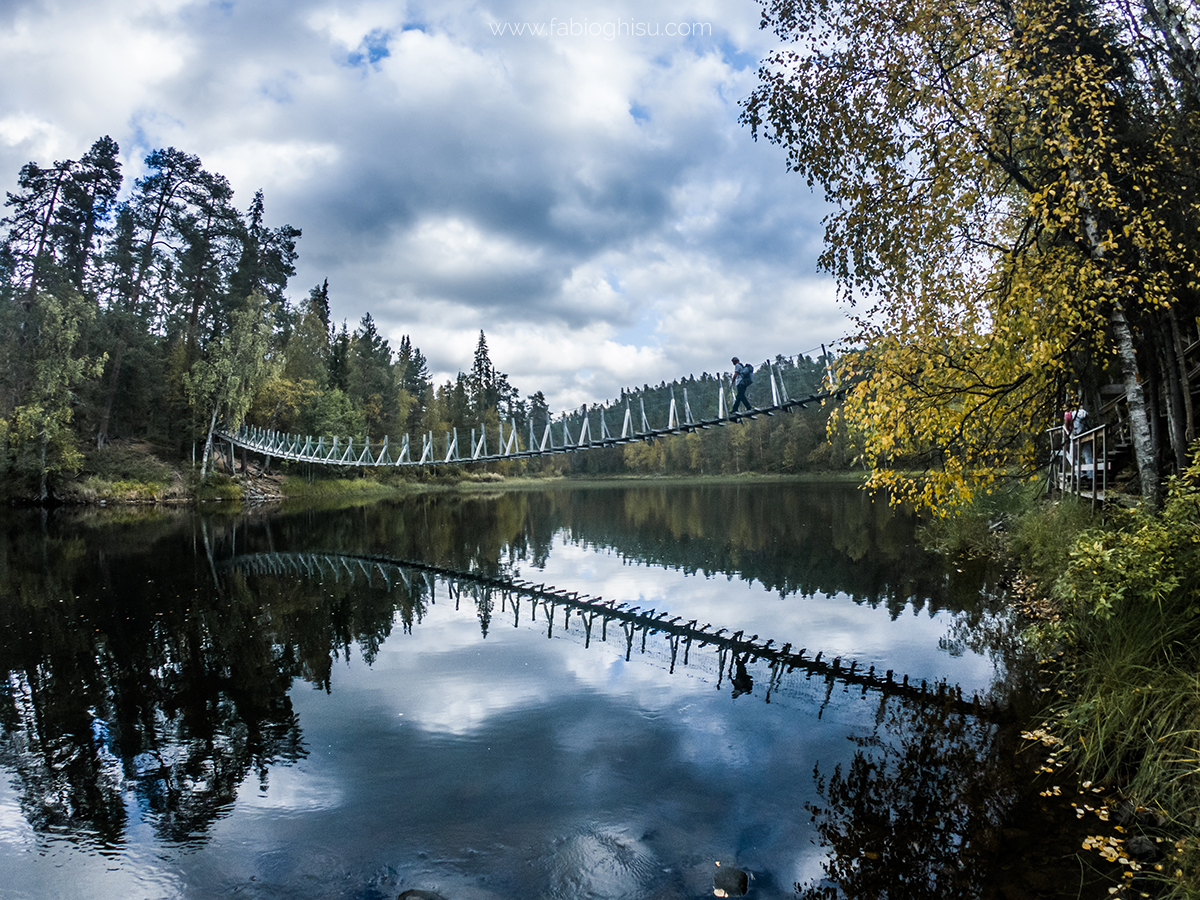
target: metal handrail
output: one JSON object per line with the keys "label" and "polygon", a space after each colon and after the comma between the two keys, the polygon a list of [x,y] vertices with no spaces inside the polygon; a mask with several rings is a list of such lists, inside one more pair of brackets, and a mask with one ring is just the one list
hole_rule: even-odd
{"label": "metal handrail", "polygon": [[[1069,491],[1083,497],[1082,483],[1085,470],[1090,466],[1090,484],[1093,511],[1098,503],[1105,498],[1107,491],[1107,477],[1109,465],[1107,446],[1108,424],[1102,424],[1077,435],[1072,435],[1066,426],[1056,426],[1047,430],[1050,436],[1052,454],[1049,473],[1052,482],[1062,491]],[[1091,448],[1092,463],[1083,463],[1083,449],[1085,445]],[[1058,453],[1054,452],[1056,435],[1060,440]],[[1100,473],[1097,478],[1097,467]]]}

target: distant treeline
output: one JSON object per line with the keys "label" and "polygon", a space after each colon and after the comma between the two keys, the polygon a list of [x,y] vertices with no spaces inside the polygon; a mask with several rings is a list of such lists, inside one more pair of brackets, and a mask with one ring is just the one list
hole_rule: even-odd
{"label": "distant treeline", "polygon": [[[354,328],[332,321],[328,280],[312,288],[301,302],[290,301],[285,292],[294,274],[300,228],[267,224],[264,194],[258,191],[245,211],[234,206],[234,191],[225,176],[205,170],[196,156],[171,148],[153,151],[124,200],[117,142],[103,136],[80,158],[23,166],[0,225],[0,474],[9,493],[49,497],[57,480],[87,466],[115,440],[146,442],[171,459],[200,458],[217,425],[249,424],[291,433],[399,439],[404,433],[441,435],[458,424],[514,422],[524,437],[532,424],[539,433],[551,412],[541,391],[523,397],[492,361],[481,329],[471,369],[438,386],[430,378],[426,358],[407,334],[392,348],[368,312]],[[825,441],[828,411],[814,410],[806,414],[753,421],[738,429],[717,429],[648,444],[527,462],[520,468],[558,472],[693,472],[790,471],[847,464],[845,447]],[[791,383],[820,384],[824,366],[810,359],[777,359]],[[644,388],[649,416],[665,419],[667,384]],[[687,382],[695,402],[715,405],[716,376]]]}

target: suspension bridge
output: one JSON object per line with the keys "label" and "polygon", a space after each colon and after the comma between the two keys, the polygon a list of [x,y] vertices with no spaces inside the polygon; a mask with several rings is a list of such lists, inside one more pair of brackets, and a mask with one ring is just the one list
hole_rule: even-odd
{"label": "suspension bridge", "polygon": [[455,601],[466,592],[488,604],[500,598],[502,614],[511,612],[514,627],[519,627],[524,602],[532,624],[541,612],[548,638],[553,637],[558,613],[562,612],[561,630],[567,630],[574,616],[582,629],[585,649],[591,646],[593,635],[607,643],[610,625],[621,634],[627,662],[637,646],[639,654],[647,653],[647,640],[652,637],[665,641],[669,672],[674,675],[678,666],[688,666],[693,654],[706,649],[717,653],[718,689],[723,678],[735,679],[734,665],[764,664],[770,671],[765,700],[781,686],[785,676],[793,675],[825,682],[825,704],[836,685],[881,695],[881,703],[894,696],[918,704],[936,704],[957,713],[995,719],[1003,713],[993,700],[975,695],[966,699],[960,687],[944,682],[910,681],[909,677],[890,670],[878,672],[874,666],[863,668],[855,660],[826,659],[822,650],[810,655],[808,648],[793,649],[792,643],[777,646],[775,641],[693,620],[533,582],[458,570],[425,563],[379,556],[312,552],[271,552],[236,556],[226,564],[245,575],[290,576],[324,580],[356,579],[381,580],[389,591],[403,584],[410,596],[414,592],[433,598],[436,581],[441,578]]}
{"label": "suspension bridge", "polygon": [[[626,393],[613,405],[584,406],[556,417],[547,414],[539,429],[529,417],[527,437],[514,419],[499,422],[490,434],[483,422],[460,433],[458,425],[445,432],[444,439],[428,430],[420,436],[419,448],[409,434],[403,434],[399,446],[389,444],[389,439],[299,435],[250,426],[216,430],[213,437],[229,445],[231,468],[234,448],[279,460],[341,466],[372,467],[398,467],[495,462],[615,446],[697,431],[804,408],[844,393],[845,388],[836,384],[823,347],[824,377],[816,385],[791,359],[780,356],[755,368],[754,394],[770,390],[770,403],[741,412],[731,412],[732,377],[726,373]],[[610,426],[610,419],[622,421],[618,432]]]}

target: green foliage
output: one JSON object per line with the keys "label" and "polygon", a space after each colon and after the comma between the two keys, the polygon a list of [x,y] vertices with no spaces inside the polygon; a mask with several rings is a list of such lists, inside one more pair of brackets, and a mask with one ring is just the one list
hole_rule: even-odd
{"label": "green foliage", "polygon": [[201,482],[197,483],[194,489],[194,496],[200,501],[213,501],[217,500],[232,501],[240,500],[242,496],[241,488],[231,477],[222,473],[212,473]]}
{"label": "green foliage", "polygon": [[81,467],[82,475],[94,475],[102,479],[153,482],[166,482],[172,479],[172,468],[152,453],[146,452],[145,448],[126,444],[111,444],[105,448],[85,453]]}
{"label": "green foliage", "polygon": [[366,432],[366,415],[356,407],[347,394],[337,387],[318,395],[314,403],[310,406],[305,419],[305,433],[321,436],[350,436],[361,435]]}
{"label": "green foliage", "polygon": [[1089,505],[1065,495],[1060,500],[1041,504],[1021,513],[1012,524],[1009,540],[1009,552],[1016,558],[1021,560],[1022,567],[1038,584],[1050,589],[1065,570],[1080,532],[1095,525],[1095,520]]}
{"label": "green foliage", "polygon": [[273,365],[268,353],[270,337],[270,316],[273,311],[262,295],[257,293],[248,297],[244,307],[233,314],[230,331],[219,340],[212,343],[205,354],[183,378],[190,403],[209,421],[201,476],[206,475],[208,456],[218,417],[223,417],[227,426],[237,428],[252,404],[255,394],[269,379]]}
{"label": "green foliage", "polygon": [[290,499],[308,499],[332,497],[374,497],[391,496],[404,489],[404,484],[395,484],[370,478],[322,478],[312,480],[293,476],[286,479],[282,486],[282,492]]}
{"label": "green foliage", "polygon": [[[1184,398],[1188,368],[1179,351],[1196,338],[1200,208],[1192,188],[1197,178],[1194,51],[1175,40],[1189,29],[1171,24],[1160,0],[1111,5],[1078,0],[902,0],[881,14],[873,0],[763,0],[763,22],[785,42],[759,70],[761,83],[746,102],[743,122],[787,150],[789,167],[806,176],[832,204],[821,261],[849,299],[870,298],[871,306],[854,311],[861,352],[845,361],[847,427],[878,484],[932,508],[958,505],[992,484],[1037,472],[1040,436],[1067,388],[1110,367],[1125,384],[1131,438],[1145,497],[1157,504],[1161,442],[1182,468],[1193,413]],[[1165,410],[1169,426],[1152,434],[1159,409]]]}
{"label": "green foliage", "polygon": [[1006,552],[1011,528],[1018,527],[1033,500],[1034,489],[1024,483],[997,488],[992,491],[979,493],[948,515],[935,517],[922,528],[922,538],[926,545],[948,555],[986,556],[999,555]]}
{"label": "green foliage", "polygon": [[[1169,483],[1168,497],[1160,515],[1144,509],[1115,513],[1112,525],[1082,532],[1054,592],[1072,610],[1066,631],[1072,639],[1075,667],[1065,686],[1058,732],[1073,750],[1079,767],[1091,779],[1121,786],[1135,800],[1160,807],[1182,828],[1190,831],[1200,812],[1200,625],[1200,453],[1189,468]],[[1199,848],[1194,848],[1182,881],[1172,886],[1177,892],[1200,891]]]}
{"label": "green foliage", "polygon": [[84,379],[98,376],[104,361],[81,353],[82,333],[94,316],[94,308],[76,292],[67,288],[57,293],[39,292],[27,306],[6,309],[9,324],[16,324],[22,338],[18,342],[10,337],[7,399],[14,401],[11,407],[0,409],[5,419],[3,469],[17,482],[35,486],[41,498],[46,499],[54,479],[77,468],[81,458],[71,423],[76,389]]}
{"label": "green foliage", "polygon": [[1178,612],[1190,609],[1189,616],[1200,614],[1200,460],[1182,474],[1169,482],[1167,502],[1159,515],[1145,509],[1113,510],[1111,526],[1084,531],[1070,553],[1070,562],[1056,591],[1061,599],[1105,620],[1131,607],[1146,615],[1150,603],[1161,616],[1169,606]]}

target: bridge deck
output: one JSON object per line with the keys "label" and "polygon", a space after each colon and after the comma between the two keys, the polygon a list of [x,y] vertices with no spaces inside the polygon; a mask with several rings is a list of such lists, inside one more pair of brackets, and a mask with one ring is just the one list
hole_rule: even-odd
{"label": "bridge deck", "polygon": [[[523,448],[515,425],[500,422],[496,452],[489,452],[486,431],[470,429],[470,444],[466,453],[460,452],[458,428],[447,433],[441,449],[437,449],[432,431],[422,435],[419,456],[406,433],[398,450],[387,441],[374,442],[364,439],[297,435],[246,426],[213,434],[230,445],[276,459],[330,465],[369,467],[390,466],[394,467],[495,462],[615,446],[691,432],[807,407],[843,393],[842,388],[813,393],[799,399],[789,399],[781,381],[770,371],[772,404],[740,413],[726,413],[724,389],[719,392],[720,402],[715,418],[693,419],[684,388],[682,410],[677,405],[672,388],[666,427],[649,428],[643,403],[641,411],[642,430],[634,430],[632,412],[627,398],[620,435],[611,433],[603,410],[583,410],[556,423],[548,419],[539,442],[532,429]],[[556,444],[554,430],[560,430],[561,440]],[[577,437],[572,437],[571,428],[577,429]]]}

